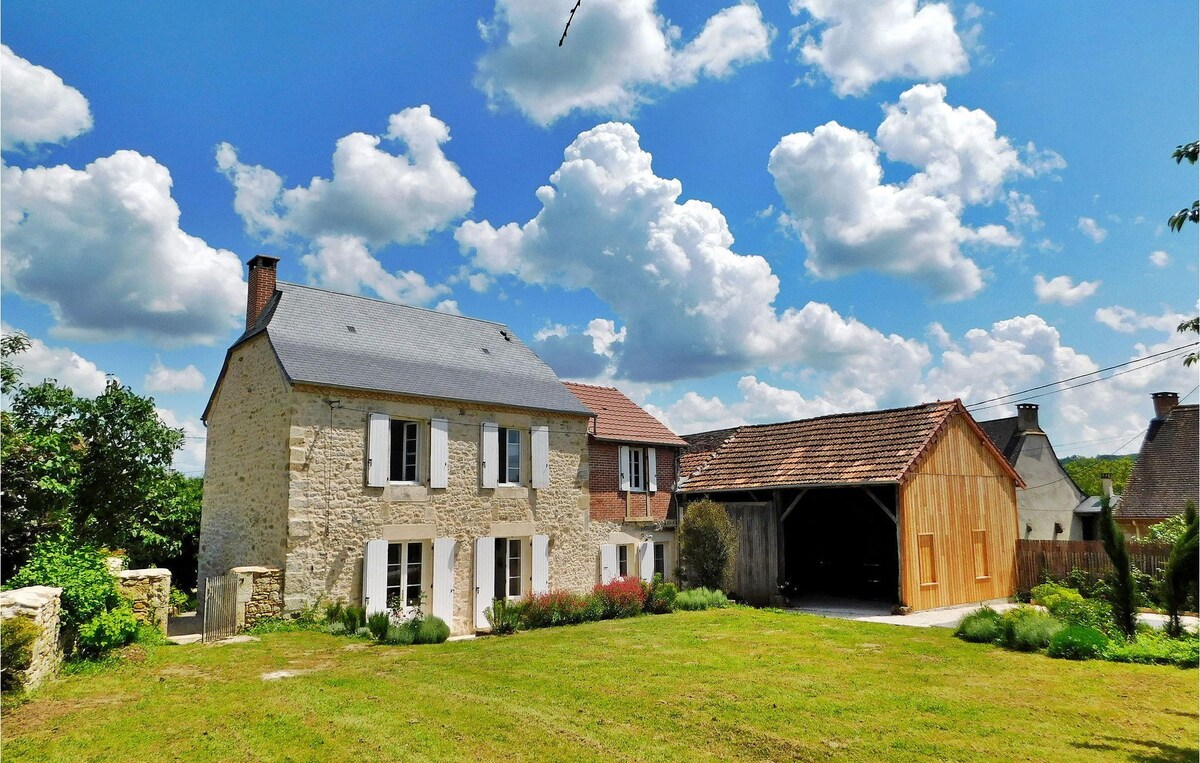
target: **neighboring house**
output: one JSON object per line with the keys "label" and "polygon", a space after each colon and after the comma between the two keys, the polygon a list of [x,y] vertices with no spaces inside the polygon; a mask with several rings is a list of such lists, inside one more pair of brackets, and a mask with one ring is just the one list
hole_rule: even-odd
{"label": "neighboring house", "polygon": [[1021,477],[1027,487],[1017,490],[1020,537],[1029,540],[1093,540],[1097,538],[1098,497],[1087,496],[1066,472],[1055,453],[1048,434],[1041,429],[1038,418],[1038,404],[1018,404],[1016,417],[977,422]]}
{"label": "neighboring house", "polygon": [[1007,597],[1014,592],[1014,554],[1018,528],[1016,490],[1023,481],[958,400],[890,410],[835,415],[777,424],[751,425],[685,437],[691,445],[682,459],[680,493],[690,498],[707,495],[730,506],[742,533],[735,592],[752,601],[770,601],[779,585],[792,595],[829,595],[882,600],[921,609]]}
{"label": "neighboring house", "polygon": [[599,580],[600,547],[627,525],[621,521],[594,521],[589,514],[588,431],[591,413],[505,325],[275,281],[276,258],[251,259],[246,330],[228,352],[203,418],[209,430],[199,556],[200,581],[246,564],[282,568],[285,609],[293,611],[323,599],[362,602],[373,612],[398,602],[441,616],[459,634],[487,628],[484,611],[496,597],[515,598],[550,588],[587,591]]}
{"label": "neighboring house", "polygon": [[1136,536],[1140,536],[1150,526],[1182,513],[1188,500],[1200,504],[1200,468],[1199,407],[1195,405],[1179,405],[1179,395],[1171,391],[1152,394],[1155,416],[1150,423],[1133,469],[1114,515],[1119,525]]}
{"label": "neighboring house", "polygon": [[588,481],[591,519],[595,521],[624,524],[625,530],[617,533],[601,549],[601,579],[605,583],[616,577],[632,575],[648,579],[657,573],[670,580],[675,566],[674,522],[671,517],[680,451],[688,444],[617,389],[569,382],[565,385],[595,415],[588,429]]}

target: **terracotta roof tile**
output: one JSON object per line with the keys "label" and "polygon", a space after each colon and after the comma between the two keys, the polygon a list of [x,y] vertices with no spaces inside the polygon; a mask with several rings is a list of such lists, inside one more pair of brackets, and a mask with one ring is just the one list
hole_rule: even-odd
{"label": "terracotta roof tile", "polygon": [[1117,517],[1170,517],[1182,513],[1187,500],[1200,501],[1200,458],[1197,451],[1200,446],[1200,408],[1196,405],[1179,405],[1169,411],[1163,419],[1152,421],[1119,504],[1114,512]]}
{"label": "terracotta roof tile", "polygon": [[[842,414],[777,424],[753,425],[686,436],[690,446],[681,459],[681,470],[685,477],[682,492],[737,490],[786,485],[829,485],[900,481],[951,414],[960,413],[974,423],[959,401],[948,401],[890,410]],[[1011,472],[1001,453],[996,453],[998,460]]]}
{"label": "terracotta roof tile", "polygon": [[589,425],[589,433],[599,440],[642,443],[661,445],[686,446],[687,442],[676,435],[664,425],[615,388],[565,382],[565,386],[588,408],[596,414],[596,418]]}

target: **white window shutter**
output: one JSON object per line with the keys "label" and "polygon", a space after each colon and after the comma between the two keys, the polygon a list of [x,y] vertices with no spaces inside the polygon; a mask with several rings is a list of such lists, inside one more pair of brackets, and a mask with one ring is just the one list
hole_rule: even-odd
{"label": "white window shutter", "polygon": [[373,613],[387,610],[386,594],[387,586],[387,563],[388,541],[380,539],[367,541],[364,552],[363,569],[363,606],[369,616]]}
{"label": "white window shutter", "polygon": [[455,568],[455,550],[457,542],[454,538],[434,538],[433,545],[432,597],[432,614],[440,618],[453,628],[453,603]]}
{"label": "white window shutter", "polygon": [[547,426],[541,425],[531,427],[531,453],[533,470],[532,479],[532,488],[548,488],[550,484],[549,451],[549,431]]}
{"label": "white window shutter", "polygon": [[481,459],[480,463],[481,475],[481,485],[485,488],[497,488],[499,463],[498,434],[498,426],[494,423],[482,423],[481,428]]}
{"label": "white window shutter", "polygon": [[646,449],[647,457],[648,491],[652,493],[657,491],[656,456],[656,451],[653,447]]}
{"label": "white window shutter", "polygon": [[651,540],[638,544],[638,554],[639,574],[641,578],[646,581],[650,581],[654,575],[654,544]]}
{"label": "white window shutter", "polygon": [[612,582],[617,576],[617,548],[615,544],[602,544],[600,547],[600,576],[601,584],[606,584]]}
{"label": "white window shutter", "polygon": [[476,630],[485,630],[489,628],[485,612],[492,604],[494,596],[495,574],[495,537],[477,537],[475,544],[474,562],[475,566],[474,622]]}
{"label": "white window shutter", "polygon": [[433,419],[430,423],[430,480],[429,487],[434,488],[448,488],[448,421],[444,419]]}
{"label": "white window shutter", "polygon": [[620,480],[619,487],[620,491],[630,491],[629,461],[629,454],[630,450],[629,446],[619,446],[619,476]]}
{"label": "white window shutter", "polygon": [[387,484],[389,473],[390,421],[389,415],[378,413],[370,413],[368,421],[367,446],[367,485],[373,487],[382,487]]}
{"label": "white window shutter", "polygon": [[549,593],[549,535],[532,535],[531,584],[531,592],[535,595]]}

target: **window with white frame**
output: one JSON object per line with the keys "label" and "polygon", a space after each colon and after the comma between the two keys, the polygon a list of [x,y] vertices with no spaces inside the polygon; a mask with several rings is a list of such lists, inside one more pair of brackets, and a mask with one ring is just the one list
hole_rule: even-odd
{"label": "window with white frame", "polygon": [[389,482],[414,484],[418,483],[419,446],[420,440],[419,433],[420,429],[417,422],[408,420],[392,419],[390,423]]}
{"label": "window with white frame", "polygon": [[628,455],[627,472],[629,476],[629,490],[632,492],[644,492],[646,488],[645,476],[646,472],[645,465],[645,452],[643,448],[637,447],[628,447]]}
{"label": "window with white frame", "polygon": [[419,541],[389,542],[388,547],[386,574],[386,600],[388,608],[420,606],[424,588],[425,544]]}
{"label": "window with white frame", "polygon": [[494,599],[519,599],[524,593],[525,563],[525,538],[495,538],[495,562]]}
{"label": "window with white frame", "polygon": [[518,485],[522,483],[521,464],[521,447],[522,433],[520,429],[500,427],[498,431],[498,463],[498,483],[502,485]]}
{"label": "window with white frame", "polygon": [[619,477],[619,490],[629,492],[646,492],[653,493],[657,491],[656,458],[656,449],[651,447],[621,445],[618,449]]}

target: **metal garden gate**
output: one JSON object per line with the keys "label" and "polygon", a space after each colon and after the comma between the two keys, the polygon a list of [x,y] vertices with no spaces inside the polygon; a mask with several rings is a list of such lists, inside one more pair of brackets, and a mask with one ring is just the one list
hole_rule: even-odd
{"label": "metal garden gate", "polygon": [[233,636],[236,631],[236,609],[238,576],[232,573],[222,576],[206,578],[203,597],[205,602],[202,635],[203,642],[212,642]]}

